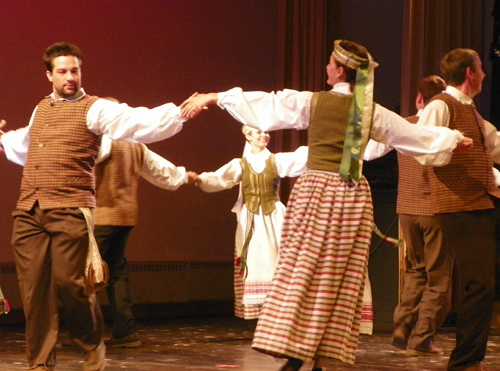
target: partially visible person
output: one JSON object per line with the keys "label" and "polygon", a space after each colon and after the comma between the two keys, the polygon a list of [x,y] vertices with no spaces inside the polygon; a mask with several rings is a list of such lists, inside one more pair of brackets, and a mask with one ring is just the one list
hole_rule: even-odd
{"label": "partially visible person", "polygon": [[115,347],[128,348],[141,346],[141,341],[136,330],[135,319],[133,315],[128,273],[128,264],[125,254],[127,240],[132,229],[138,224],[138,191],[139,179],[142,177],[154,185],[167,190],[174,191],[184,184],[193,184],[197,176],[194,172],[186,171],[184,167],[177,167],[170,162],[148,149],[144,144],[139,144],[116,141],[112,141],[109,137],[103,136],[102,148],[106,148],[106,158],[97,164],[94,170],[96,178],[96,207],[94,213],[94,234],[103,259],[108,264],[110,279],[106,289],[113,317],[112,338],[104,343],[109,347]]}
{"label": "partially visible person", "polygon": [[[500,204],[496,204],[495,207],[495,271],[495,287],[493,308],[492,315],[492,330],[495,335],[500,335]],[[495,184],[500,188],[500,171],[496,168],[494,168],[495,180]]]}
{"label": "partially visible person", "polygon": [[[493,308],[492,315],[492,330],[495,335],[500,335],[500,204],[496,204],[495,207],[495,287]],[[496,186],[500,188],[500,172],[497,168],[493,168],[494,172]]]}
{"label": "partially visible person", "polygon": [[52,86],[52,92],[37,105],[27,127],[0,134],[1,152],[5,152],[8,159],[24,166],[20,196],[13,215],[14,219],[12,242],[21,297],[26,320],[26,351],[30,370],[54,370],[56,363],[56,345],[59,328],[59,316],[58,299],[62,302],[68,329],[73,342],[84,352],[83,371],[99,371],[105,369],[105,347],[103,339],[104,322],[91,281],[91,276],[86,275],[87,256],[93,240],[91,209],[95,208],[95,180],[93,172],[103,133],[115,139],[137,142],[153,142],[167,138],[179,132],[186,119],[175,104],[170,103],[151,109],[143,107],[135,108],[86,94],[81,85],[82,52],[73,44],[62,42],[47,47],[43,58],[47,69],[46,75]]}
{"label": "partially visible person", "polygon": [[[443,323],[450,308],[450,301],[452,269],[451,257],[443,247],[443,235],[434,219],[431,206],[430,186],[428,172],[433,168],[422,166],[415,159],[398,154],[399,181],[398,179],[397,213],[406,244],[406,270],[404,274],[400,301],[394,312],[394,321],[395,327],[392,337],[392,345],[406,350],[413,355],[444,355],[443,350],[434,345],[434,335]],[[420,80],[417,89],[416,106],[418,110],[417,115],[406,118],[410,123],[417,123],[422,110],[432,98],[446,89],[446,83],[441,77],[433,75]]]}
{"label": "partially visible person", "polygon": [[[423,166],[414,159],[398,153],[398,190],[396,210],[406,244],[405,269],[400,299],[394,313],[395,328],[392,337],[392,345],[408,351],[411,355],[443,355],[443,350],[435,346],[433,339],[435,333],[443,323],[450,306],[451,275],[452,271],[451,256],[443,249],[442,234],[433,216],[431,205],[431,197],[428,171],[433,168],[427,166]],[[443,92],[446,88],[446,82],[439,76],[432,75],[424,78],[418,83],[416,101],[417,115],[405,118],[411,123],[417,123],[423,108],[434,96]],[[365,153],[365,159],[369,158],[375,147],[375,142],[370,142]]]}
{"label": "partially visible person", "polygon": [[242,129],[247,144],[242,158],[234,159],[214,172],[205,172],[199,175],[198,187],[206,192],[214,192],[230,189],[240,183],[240,195],[233,210],[237,215],[237,225],[235,241],[235,263],[234,280],[235,302],[235,316],[245,319],[254,319],[258,317],[272,280],[278,259],[281,231],[286,209],[278,195],[280,179],[284,177],[296,177],[305,172],[308,152],[307,147],[300,147],[294,152],[272,154],[267,148],[270,138],[269,133],[244,125]]}
{"label": "partially visible person", "polygon": [[456,345],[451,353],[447,367],[448,371],[471,371],[486,370],[482,362],[485,356],[488,337],[490,329],[494,291],[495,245],[495,231],[494,208],[499,205],[500,191],[496,186],[492,169],[494,163],[500,163],[500,148],[497,130],[492,124],[483,119],[475,107],[473,100],[482,90],[482,83],[485,76],[479,54],[472,49],[453,49],[445,55],[440,62],[441,74],[447,84],[446,91],[436,96],[424,109],[416,126],[447,127],[464,132],[473,139],[474,145],[471,150],[458,156],[453,156],[449,164],[445,166],[432,168],[429,172],[431,210],[438,228],[442,234],[442,249],[452,258],[454,279],[458,277],[458,285],[454,285],[454,304],[456,301]]}
{"label": "partially visible person", "polygon": [[259,318],[252,345],[255,350],[288,360],[281,371],[298,371],[306,360],[314,359],[314,371],[324,370],[330,357],[353,365],[357,348],[370,241],[373,228],[372,200],[369,185],[362,173],[363,153],[369,138],[383,142],[410,156],[425,155],[419,158],[424,164],[443,165],[449,162],[453,152],[468,149],[472,143],[460,133],[444,128],[418,128],[394,113],[372,102],[373,82],[373,69],[377,66],[364,46],[345,40],[337,40],[326,70],[328,77],[327,83],[333,87],[332,91],[315,93],[286,90],[274,93],[256,92],[243,92],[239,87],[220,93],[199,94],[188,99],[181,105],[184,116],[194,117],[209,105],[218,104],[239,121],[264,131],[295,128],[308,130],[308,170],[297,179],[289,199],[283,228],[278,266]]}

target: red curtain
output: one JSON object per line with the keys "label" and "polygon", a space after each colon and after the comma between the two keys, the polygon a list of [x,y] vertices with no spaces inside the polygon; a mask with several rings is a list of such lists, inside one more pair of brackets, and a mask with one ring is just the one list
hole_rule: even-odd
{"label": "red curtain", "polygon": [[[406,117],[415,112],[415,101],[417,85],[422,78],[432,74],[440,74],[439,61],[448,51],[457,48],[470,48],[476,50],[485,62],[484,43],[485,38],[489,40],[490,34],[485,30],[487,11],[487,0],[476,1],[472,0],[405,0],[404,6],[402,72],[401,114]],[[486,107],[487,94],[479,96],[476,105]]]}
{"label": "red curtain", "polygon": [[[279,0],[279,13],[278,90],[286,88],[298,90],[315,91],[324,90],[326,78],[325,67],[333,46],[328,46],[327,23],[327,14],[332,1],[326,0]],[[307,145],[307,131],[287,130],[275,132],[276,152],[283,152],[292,151],[302,145]],[[294,181],[289,179],[283,179],[281,186],[281,198],[285,203]]]}

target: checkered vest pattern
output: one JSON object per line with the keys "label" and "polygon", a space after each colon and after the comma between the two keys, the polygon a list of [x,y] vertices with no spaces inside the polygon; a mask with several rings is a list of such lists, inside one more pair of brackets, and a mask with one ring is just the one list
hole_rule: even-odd
{"label": "checkered vest pattern", "polygon": [[140,173],[144,159],[144,145],[117,141],[113,141],[110,155],[102,162],[96,165],[95,169],[96,181],[96,192],[97,206],[94,212],[94,219],[95,225],[110,226],[136,226],[138,221],[138,205],[137,196]]}
{"label": "checkered vest pattern", "polygon": [[447,104],[450,114],[450,129],[456,129],[473,139],[473,149],[465,153],[453,155],[449,164],[442,167],[432,167],[430,172],[431,196],[431,205],[433,214],[460,212],[489,209],[493,208],[493,203],[489,195],[500,198],[500,190],[495,186],[492,168],[493,164],[490,154],[485,146],[484,131],[484,123],[482,118],[477,112],[473,105],[464,105],[446,93],[442,93],[433,98],[442,100]]}
{"label": "checkered vest pattern", "polygon": [[[430,183],[428,171],[430,167],[421,165],[418,161],[411,157],[405,156],[397,152],[398,164],[398,184],[397,207],[397,214],[424,216],[432,216],[431,205]],[[413,124],[418,123],[419,116],[410,116],[405,119]]]}
{"label": "checkered vest pattern", "polygon": [[30,141],[27,159],[23,172],[20,196],[17,205],[17,209],[29,211],[37,201],[42,209],[85,207],[95,208],[95,185],[93,169],[98,153],[101,140],[101,136],[92,133],[88,130],[86,122],[87,111],[98,98],[93,96],[86,96],[79,100],[70,102],[66,101],[55,102],[48,96],[39,103],[30,132]]}

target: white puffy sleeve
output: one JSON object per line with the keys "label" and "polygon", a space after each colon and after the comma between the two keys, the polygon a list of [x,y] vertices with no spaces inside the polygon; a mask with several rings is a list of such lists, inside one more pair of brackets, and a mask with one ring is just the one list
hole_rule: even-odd
{"label": "white puffy sleeve", "polygon": [[199,175],[200,182],[196,185],[205,192],[215,192],[230,189],[241,182],[242,176],[241,160],[239,159],[234,159],[214,172],[204,172]]}
{"label": "white puffy sleeve", "polygon": [[308,146],[300,146],[296,151],[292,152],[284,152],[275,154],[275,158],[278,174],[281,178],[288,177],[296,177],[300,175],[307,170],[306,166],[308,157]]}
{"label": "white puffy sleeve", "polygon": [[310,103],[313,93],[286,89],[282,91],[272,92],[243,92],[241,88],[237,87],[225,92],[218,93],[218,106],[226,110],[239,122],[259,129],[263,131],[271,131],[285,129],[305,129],[309,126],[310,112]]}

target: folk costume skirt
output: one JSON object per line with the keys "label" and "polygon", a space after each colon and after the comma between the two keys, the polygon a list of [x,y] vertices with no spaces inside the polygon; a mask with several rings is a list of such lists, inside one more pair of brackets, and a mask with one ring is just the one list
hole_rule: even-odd
{"label": "folk costume skirt", "polygon": [[[258,212],[253,215],[253,223],[252,227],[253,231],[248,248],[247,263],[247,269],[243,275],[239,266],[235,265],[234,274],[235,312],[235,316],[245,319],[257,319],[268,291],[271,285],[278,259],[280,240],[285,213],[285,206],[280,202],[276,202],[274,211],[268,215],[264,215],[260,205]],[[247,208],[245,204],[240,213],[235,240],[235,260],[241,255],[245,239],[245,233],[247,226]]]}
{"label": "folk costume skirt", "polygon": [[309,171],[299,177],[291,193],[284,222],[278,266],[259,318],[252,345],[255,350],[277,357],[294,357],[305,361],[318,356],[334,358],[350,364],[354,363],[359,337],[365,280],[372,232],[373,208],[369,185],[364,177],[357,186],[347,183],[336,173]]}

